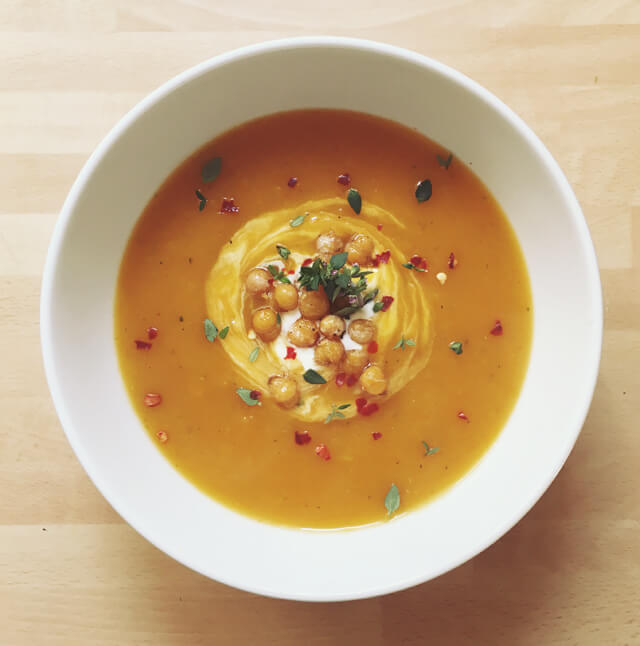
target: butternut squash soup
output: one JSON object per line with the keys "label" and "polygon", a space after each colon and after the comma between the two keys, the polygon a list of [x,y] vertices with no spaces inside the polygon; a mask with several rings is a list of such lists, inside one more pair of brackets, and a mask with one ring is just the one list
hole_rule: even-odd
{"label": "butternut squash soup", "polygon": [[532,336],[531,290],[524,260],[514,233],[496,201],[463,160],[418,133],[396,123],[358,113],[328,110],[305,110],[272,115],[242,125],[216,138],[184,162],[153,196],[132,233],[121,264],[115,304],[115,339],[123,378],[134,407],[159,450],[189,480],[219,502],[252,517],[275,524],[314,528],[351,527],[388,519],[425,503],[466,474],[496,438],[516,402],[526,371]]}

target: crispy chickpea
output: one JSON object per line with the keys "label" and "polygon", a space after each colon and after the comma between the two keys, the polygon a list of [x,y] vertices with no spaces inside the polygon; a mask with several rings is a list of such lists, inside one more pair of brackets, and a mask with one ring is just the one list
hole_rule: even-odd
{"label": "crispy chickpea", "polygon": [[387,386],[387,382],[382,370],[379,366],[373,365],[366,368],[360,377],[360,382],[363,389],[368,393],[372,395],[380,395],[385,392]]}
{"label": "crispy chickpea", "polygon": [[342,342],[338,340],[326,339],[322,339],[315,348],[314,354],[314,358],[317,363],[321,365],[334,365],[339,363],[343,359],[345,352]]}
{"label": "crispy chickpea", "polygon": [[280,334],[280,326],[278,322],[276,313],[271,307],[265,307],[257,310],[253,313],[252,320],[252,325],[254,330],[263,341],[272,341]]}
{"label": "crispy chickpea", "polygon": [[344,247],[343,240],[332,230],[329,231],[318,236],[316,243],[316,248],[319,254],[326,256],[332,256],[342,251]]}
{"label": "crispy chickpea", "polygon": [[329,312],[330,304],[327,295],[322,287],[315,291],[309,291],[302,289],[299,296],[299,309],[302,316],[307,319],[318,320],[323,318]]}
{"label": "crispy chickpea", "polygon": [[348,253],[348,262],[352,264],[356,264],[363,266],[370,262],[374,248],[374,242],[370,236],[363,234],[355,234],[347,244],[345,249]]}
{"label": "crispy chickpea", "polygon": [[369,343],[374,339],[376,332],[376,327],[374,323],[366,319],[356,319],[349,324],[348,333],[352,340],[362,345],[365,345]]}
{"label": "crispy chickpea", "polygon": [[246,278],[245,285],[248,292],[254,295],[265,293],[269,288],[271,276],[267,270],[260,268],[255,268],[249,272]]}
{"label": "crispy chickpea", "polygon": [[277,283],[274,290],[275,302],[280,309],[284,311],[289,311],[295,309],[298,304],[298,291],[294,285],[285,283]]}
{"label": "crispy chickpea", "polygon": [[297,383],[293,378],[284,376],[273,376],[268,381],[270,392],[277,404],[284,408],[292,408],[299,402],[299,395]]}
{"label": "crispy chickpea", "polygon": [[298,347],[312,347],[317,341],[319,333],[317,323],[314,321],[302,318],[300,318],[294,322],[288,333],[288,338],[291,343]]}
{"label": "crispy chickpea", "polygon": [[369,361],[368,352],[364,349],[354,349],[350,350],[347,350],[345,354],[344,367],[345,371],[349,374],[360,374]]}
{"label": "crispy chickpea", "polygon": [[329,339],[340,339],[345,331],[345,323],[343,319],[336,315],[329,314],[322,318],[320,322],[320,330],[323,336]]}

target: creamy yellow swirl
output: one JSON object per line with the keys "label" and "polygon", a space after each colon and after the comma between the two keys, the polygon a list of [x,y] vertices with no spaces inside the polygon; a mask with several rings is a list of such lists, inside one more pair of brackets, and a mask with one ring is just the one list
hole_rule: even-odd
{"label": "creamy yellow swirl", "polygon": [[[296,378],[301,394],[301,403],[290,411],[293,416],[304,421],[323,421],[335,402],[335,391],[328,385],[311,385],[302,378],[305,368],[300,360],[287,359],[276,351],[282,344],[266,343],[255,337],[250,327],[253,299],[244,291],[244,278],[251,269],[282,262],[275,245],[283,245],[292,251],[287,264],[299,268],[305,258],[316,256],[315,241],[320,234],[333,230],[345,240],[355,233],[365,233],[374,240],[376,255],[388,249],[391,253],[388,264],[381,264],[368,280],[378,291],[378,300],[383,296],[390,296],[395,300],[387,311],[373,314],[372,320],[376,324],[378,352],[369,358],[384,370],[388,385],[385,393],[373,400],[384,402],[411,380],[425,367],[431,353],[430,310],[425,291],[420,280],[421,274],[402,268],[407,256],[376,226],[392,224],[402,227],[402,223],[389,212],[368,202],[364,203],[360,216],[353,213],[345,200],[339,197],[303,203],[293,208],[269,212],[248,221],[224,247],[210,272],[206,285],[206,304],[209,317],[218,325],[229,325],[230,330],[222,345],[237,368],[243,386],[261,391],[263,398],[268,397],[268,380],[274,375],[288,375]],[[323,366],[315,368],[331,385],[341,368]],[[403,337],[415,341],[415,346],[394,350],[393,346]],[[259,346],[258,359],[251,363],[249,356]],[[348,417],[357,414],[353,406],[343,412]],[[351,391],[355,398],[362,391],[356,385]],[[305,220],[298,227],[290,224],[297,218]]]}

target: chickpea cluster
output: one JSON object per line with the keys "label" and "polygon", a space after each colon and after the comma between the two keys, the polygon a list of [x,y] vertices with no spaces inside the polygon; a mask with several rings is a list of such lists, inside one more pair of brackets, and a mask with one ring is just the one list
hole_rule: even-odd
{"label": "chickpea cluster", "polygon": [[[287,332],[287,341],[298,348],[314,348],[314,359],[319,366],[331,366],[340,372],[359,377],[362,389],[372,395],[381,395],[386,391],[387,382],[382,369],[372,362],[366,347],[375,339],[377,331],[374,323],[366,319],[358,319],[348,322],[340,316],[330,313],[331,304],[323,288],[313,291],[298,288],[293,284],[274,281],[270,273],[264,268],[255,268],[248,273],[245,280],[246,292],[253,296],[256,307],[252,315],[252,327],[258,337],[265,342],[273,342],[281,333],[281,322],[278,313],[299,310],[300,316]],[[346,242],[331,229],[317,237],[316,244],[317,255],[327,262],[335,254],[347,251],[347,263],[365,266],[371,263],[374,250],[374,240],[366,234],[356,233]],[[298,384],[292,376],[274,374],[269,381],[270,394],[282,408],[291,408],[299,403],[300,396]],[[346,350],[342,340],[346,334],[362,348]]]}

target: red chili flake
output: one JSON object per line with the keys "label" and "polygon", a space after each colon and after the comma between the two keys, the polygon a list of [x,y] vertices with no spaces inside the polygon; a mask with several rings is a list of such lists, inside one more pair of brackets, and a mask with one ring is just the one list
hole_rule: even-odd
{"label": "red chili flake", "polygon": [[358,380],[357,376],[351,374],[349,375],[348,375],[346,380],[346,384],[348,387],[352,387],[356,384]]}
{"label": "red chili flake", "polygon": [[379,408],[378,404],[374,403],[369,403],[357,411],[364,416],[369,416],[379,410]]}
{"label": "red chili flake", "polygon": [[313,263],[313,259],[311,258],[307,258],[302,262],[302,266],[307,266],[312,264]]}
{"label": "red chili flake", "polygon": [[222,201],[219,213],[226,214],[237,214],[239,211],[239,207],[235,205],[234,198],[227,198],[225,197]]}
{"label": "red chili flake", "polygon": [[295,443],[299,445],[304,445],[310,442],[312,438],[306,429],[305,431],[295,431]]}
{"label": "red chili flake", "polygon": [[449,269],[455,269],[458,263],[458,261],[455,257],[454,253],[452,251],[449,255],[448,261],[448,265]]}
{"label": "red chili flake", "polygon": [[339,373],[336,375],[335,382],[338,387],[344,386],[346,378],[346,374],[344,373]]}
{"label": "red chili flake", "polygon": [[383,225],[381,224],[377,224],[377,227],[378,231],[381,231],[383,227]]}
{"label": "red chili flake", "polygon": [[161,443],[166,443],[168,439],[168,433],[165,431],[160,431],[156,433],[156,436]]}
{"label": "red chili flake", "polygon": [[297,355],[296,349],[290,346],[287,346],[285,359],[296,359]]}
{"label": "red chili flake", "polygon": [[391,250],[387,250],[380,254],[377,254],[373,260],[373,266],[376,267],[382,264],[387,264],[390,258],[391,254]]}
{"label": "red chili flake", "polygon": [[372,438],[375,440],[377,440],[381,438],[382,437],[382,433],[380,432],[372,432]]}
{"label": "red chili flake", "polygon": [[342,185],[346,186],[350,185],[351,181],[351,178],[349,173],[341,173],[337,178],[337,182]]}
{"label": "red chili flake", "polygon": [[162,401],[162,395],[155,393],[148,393],[144,395],[143,401],[146,407],[154,407],[159,405]]}
{"label": "red chili flake", "polygon": [[152,344],[146,341],[140,340],[135,340],[134,342],[137,349],[140,350],[147,350],[151,349],[152,345]]}
{"label": "red chili flake", "polygon": [[328,448],[323,444],[318,444],[315,449],[315,453],[320,457],[326,461],[330,460],[331,457]]}
{"label": "red chili flake", "polygon": [[378,404],[374,402],[368,404],[366,398],[358,398],[355,402],[358,413],[364,416],[369,416],[379,410]]}
{"label": "red chili flake", "polygon": [[376,341],[374,340],[368,344],[367,350],[370,354],[374,354],[377,353],[378,349],[378,345]]}
{"label": "red chili flake", "polygon": [[258,390],[252,390],[249,395],[249,397],[253,400],[259,400],[261,395],[261,392]]}
{"label": "red chili flake", "polygon": [[496,336],[501,336],[503,333],[503,328],[501,323],[500,320],[496,320],[494,327],[491,329],[490,334]]}
{"label": "red chili flake", "polygon": [[275,282],[273,278],[270,278],[269,280],[268,278],[268,282],[270,286],[273,286],[274,282]]}
{"label": "red chili flake", "polygon": [[468,422],[470,421],[466,414],[462,411],[460,411],[459,413],[458,411],[457,417],[462,420]]}
{"label": "red chili flake", "polygon": [[427,261],[419,255],[415,255],[410,258],[410,263],[417,267],[421,269],[427,270],[428,268]]}
{"label": "red chili flake", "polygon": [[158,328],[154,327],[150,327],[146,330],[148,337],[148,339],[151,340],[155,339],[158,335],[159,331]]}
{"label": "red chili flake", "polygon": [[294,188],[297,184],[298,182],[298,178],[293,176],[291,177],[290,177],[287,183],[290,188]]}
{"label": "red chili flake", "polygon": [[295,274],[295,270],[291,270],[293,269],[289,270],[288,269],[288,274],[291,275]]}
{"label": "red chili flake", "polygon": [[381,310],[381,311],[386,312],[394,301],[394,298],[390,296],[383,296],[381,300],[382,304],[383,304]]}

